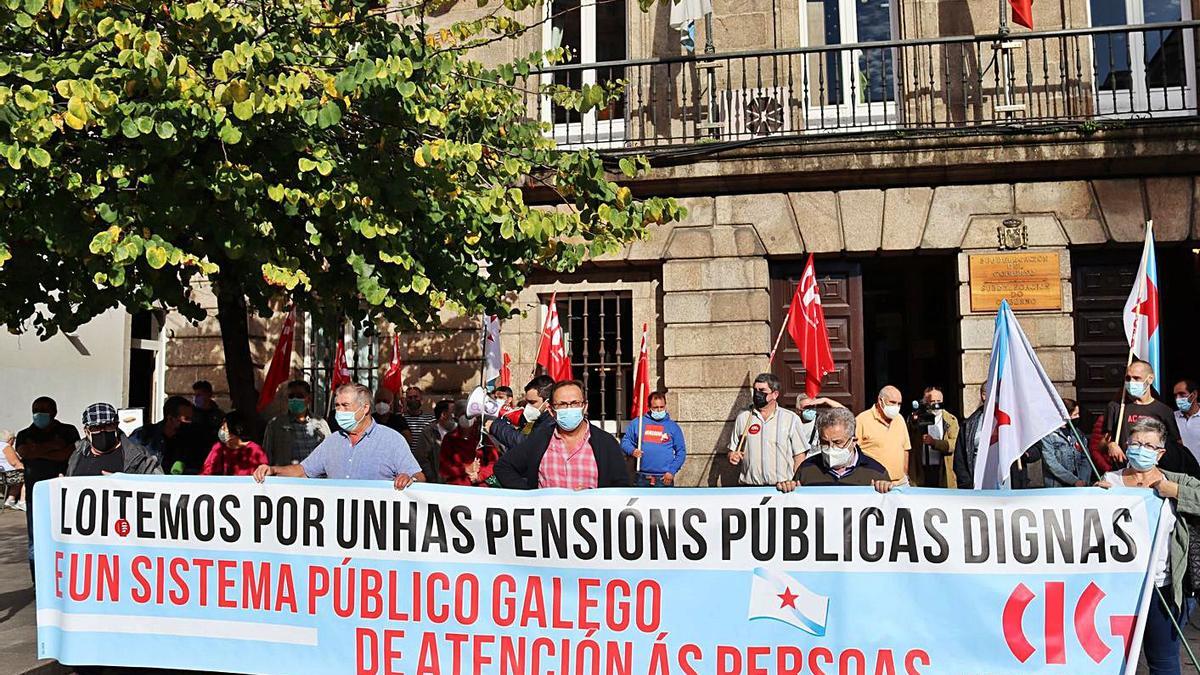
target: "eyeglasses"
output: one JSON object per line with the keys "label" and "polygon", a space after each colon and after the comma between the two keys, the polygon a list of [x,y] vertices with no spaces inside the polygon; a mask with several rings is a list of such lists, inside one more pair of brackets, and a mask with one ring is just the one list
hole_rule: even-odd
{"label": "eyeglasses", "polygon": [[86,431],[93,433],[109,431],[118,431],[118,423],[114,422],[108,424],[89,426],[85,427]]}
{"label": "eyeglasses", "polygon": [[846,449],[852,447],[856,441],[856,437],[853,436],[840,443],[838,443],[822,440],[820,444],[828,447],[842,449]]}
{"label": "eyeglasses", "polygon": [[583,401],[566,401],[553,404],[551,405],[555,410],[568,409],[582,409],[587,403]]}

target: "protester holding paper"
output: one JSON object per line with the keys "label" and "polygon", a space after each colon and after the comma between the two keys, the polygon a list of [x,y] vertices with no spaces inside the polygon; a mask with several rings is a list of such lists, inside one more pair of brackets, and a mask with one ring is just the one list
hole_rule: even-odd
{"label": "protester holding paper", "polygon": [[1129,428],[1128,441],[1124,449],[1128,464],[1125,469],[1107,472],[1097,485],[1104,488],[1119,487],[1153,489],[1161,497],[1168,500],[1173,510],[1167,512],[1160,526],[1172,529],[1169,545],[1163,548],[1152,567],[1158,598],[1151,595],[1142,648],[1151,675],[1174,675],[1180,673],[1180,636],[1175,625],[1185,626],[1196,601],[1190,597],[1185,598],[1184,579],[1188,569],[1189,528],[1185,520],[1175,518],[1175,514],[1200,516],[1200,481],[1185,474],[1164,469],[1159,466],[1167,451],[1168,427],[1155,418],[1144,418],[1133,423]]}
{"label": "protester holding paper", "polygon": [[253,473],[254,480],[261,483],[269,476],[308,478],[331,478],[361,480],[389,480],[399,490],[426,479],[406,441],[398,432],[376,423],[371,414],[373,397],[369,388],[358,384],[343,384],[337,388],[335,395],[335,416],[339,430],[328,437],[307,457],[299,464],[280,466],[261,465]]}

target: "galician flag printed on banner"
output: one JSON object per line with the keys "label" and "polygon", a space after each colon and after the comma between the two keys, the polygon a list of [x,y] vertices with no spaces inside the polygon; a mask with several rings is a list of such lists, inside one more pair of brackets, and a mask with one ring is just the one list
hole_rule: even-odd
{"label": "galician flag printed on banner", "polygon": [[815,636],[825,636],[829,602],[829,598],[812,592],[790,575],[759,566],[753,572],[748,619],[772,619],[780,621]]}
{"label": "galician flag printed on banner", "polygon": [[489,383],[498,379],[504,366],[503,359],[503,354],[500,341],[500,321],[496,315],[484,316],[484,343],[483,347],[485,360],[484,369],[484,381]]}
{"label": "galician flag printed on banner", "polygon": [[989,367],[983,418],[976,440],[978,447],[974,471],[974,489],[1008,488],[1011,465],[1030,447],[1069,420],[1069,414],[1051,381],[1044,371],[1008,303],[1003,300],[997,313],[993,345]]}
{"label": "galician flag printed on banner", "polygon": [[1151,365],[1154,375],[1154,384],[1161,389],[1164,385],[1160,369],[1160,338],[1159,289],[1152,226],[1148,223],[1146,227],[1144,246],[1138,271],[1135,276],[1132,291],[1125,305],[1123,318],[1125,333],[1135,356]]}

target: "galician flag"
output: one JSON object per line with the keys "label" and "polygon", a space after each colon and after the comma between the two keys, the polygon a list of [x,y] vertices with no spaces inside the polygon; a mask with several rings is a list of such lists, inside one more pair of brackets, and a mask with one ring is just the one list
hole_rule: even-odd
{"label": "galician flag", "polygon": [[975,440],[978,448],[974,468],[974,489],[1008,488],[1011,467],[1027,449],[1064,424],[1069,418],[1069,413],[1045,372],[1008,303],[1005,299],[997,312],[993,345],[989,367],[983,418]]}
{"label": "galician flag", "polygon": [[483,346],[484,356],[484,381],[489,383],[499,378],[502,370],[504,368],[503,355],[500,342],[500,323],[497,315],[489,315],[484,318],[484,342]]}
{"label": "galician flag", "polygon": [[1125,335],[1136,357],[1150,364],[1154,374],[1154,383],[1160,390],[1164,383],[1160,369],[1160,334],[1159,291],[1152,225],[1147,222],[1144,246],[1138,271],[1135,277],[1132,291],[1125,305],[1123,315]]}
{"label": "galician flag", "polygon": [[748,619],[772,619],[780,621],[815,636],[825,636],[829,599],[811,591],[790,575],[759,566],[753,573],[748,614]]}

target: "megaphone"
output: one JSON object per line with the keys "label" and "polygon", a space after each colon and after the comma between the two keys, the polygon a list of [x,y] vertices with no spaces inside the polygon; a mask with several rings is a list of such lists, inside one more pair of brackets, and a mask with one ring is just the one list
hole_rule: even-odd
{"label": "megaphone", "polygon": [[482,387],[476,387],[471,393],[466,404],[466,416],[471,419],[481,416],[488,418],[493,418],[497,417],[503,404],[490,396],[486,389]]}

